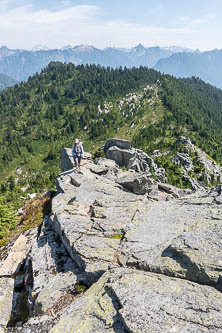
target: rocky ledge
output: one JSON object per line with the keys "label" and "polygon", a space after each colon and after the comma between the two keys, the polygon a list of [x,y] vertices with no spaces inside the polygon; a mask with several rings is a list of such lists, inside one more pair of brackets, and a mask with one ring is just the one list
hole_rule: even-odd
{"label": "rocky ledge", "polygon": [[[147,157],[140,151],[133,150],[129,142],[113,139],[105,147],[105,153],[112,159],[100,158],[93,162],[88,153],[83,161],[81,173],[74,169],[70,149],[64,149],[62,153],[62,172],[57,179],[57,195],[53,198],[51,216],[46,216],[41,227],[29,231],[20,236],[15,243],[1,249],[0,266],[0,332],[72,332],[78,333],[117,332],[222,332],[222,211],[221,186],[209,189],[194,191],[181,190],[169,185],[153,180],[145,165]],[[125,165],[128,170],[124,172],[119,165]],[[128,150],[135,154],[129,158]]]}

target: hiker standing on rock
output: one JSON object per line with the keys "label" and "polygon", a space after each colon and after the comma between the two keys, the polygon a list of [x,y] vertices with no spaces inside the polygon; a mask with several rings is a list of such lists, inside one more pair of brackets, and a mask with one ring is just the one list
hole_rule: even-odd
{"label": "hiker standing on rock", "polygon": [[80,170],[80,168],[81,160],[84,155],[83,145],[82,142],[79,141],[79,139],[75,139],[75,142],[72,148],[72,155],[74,159],[75,167]]}

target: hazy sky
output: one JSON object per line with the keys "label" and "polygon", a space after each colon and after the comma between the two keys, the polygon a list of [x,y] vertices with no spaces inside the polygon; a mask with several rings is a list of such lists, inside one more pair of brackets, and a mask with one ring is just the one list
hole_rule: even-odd
{"label": "hazy sky", "polygon": [[222,26],[222,0],[66,0],[62,1],[56,0],[0,0],[0,46],[5,45],[11,48],[31,48],[39,43],[52,48],[60,48],[68,44],[74,45],[83,44],[93,45],[99,48],[103,48],[107,46],[130,47],[141,43],[145,46],[161,46],[176,45],[188,47],[194,49],[207,50],[217,48],[222,50],[222,40],[221,36]]}

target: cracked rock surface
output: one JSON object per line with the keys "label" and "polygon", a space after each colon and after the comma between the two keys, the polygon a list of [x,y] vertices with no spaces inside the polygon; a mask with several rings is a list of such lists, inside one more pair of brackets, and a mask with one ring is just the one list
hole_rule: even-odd
{"label": "cracked rock surface", "polygon": [[169,185],[155,182],[146,174],[133,171],[123,171],[112,161],[100,158],[94,163],[87,154],[82,164],[80,173],[74,169],[70,149],[64,149],[62,153],[62,172],[57,179],[57,194],[52,201],[52,212],[50,216],[46,216],[41,226],[21,235],[14,244],[0,250],[0,331],[32,333],[43,332],[55,333],[59,332],[92,333],[112,332],[127,333],[175,332],[179,333],[222,332],[222,207],[220,203],[221,187],[193,192],[180,190]]}
{"label": "cracked rock surface", "polygon": [[221,332],[222,326],[221,308],[222,304],[222,296],[212,287],[204,286],[158,274],[141,272],[133,270],[123,269],[116,269],[107,273],[80,298],[69,306],[63,314],[59,322],[50,331],[50,333],[93,332],[142,332],[146,333],[157,332]]}

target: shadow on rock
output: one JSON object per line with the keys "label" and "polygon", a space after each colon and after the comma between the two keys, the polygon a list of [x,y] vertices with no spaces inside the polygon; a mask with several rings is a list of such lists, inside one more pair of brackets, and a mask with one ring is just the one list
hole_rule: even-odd
{"label": "shadow on rock", "polygon": [[[205,271],[203,267],[197,265],[196,263],[192,262],[191,258],[183,252],[182,251],[180,252],[170,246],[164,250],[162,254],[162,257],[168,257],[174,260],[180,265],[183,270],[185,270],[183,279],[187,279],[198,283],[214,286],[215,287],[216,286],[214,280],[213,282]],[[176,271],[173,275],[177,276]]]}
{"label": "shadow on rock", "polygon": [[114,323],[112,327],[113,331],[117,333],[133,333],[133,331],[129,329],[129,328],[125,322],[120,312],[121,309],[123,308],[121,304],[119,299],[112,288],[111,288],[107,286],[105,288],[106,294],[111,298],[113,306],[114,307],[116,311],[116,315],[113,317]]}
{"label": "shadow on rock", "polygon": [[[82,283],[89,287],[89,286],[98,281],[105,271],[104,270],[100,270],[93,272],[88,272],[85,270],[86,266],[84,261],[79,253],[73,247],[71,255],[66,249],[71,247],[69,245],[69,240],[64,236],[63,241],[67,243],[67,248],[63,243],[60,238],[59,234],[55,231],[53,223],[49,216],[46,216],[43,222],[37,241],[37,246],[33,253],[34,257],[38,251],[39,255],[38,257],[35,257],[34,269],[37,273],[42,270],[41,263],[45,260],[44,269],[48,271],[48,269],[55,278],[58,273],[66,274],[73,273],[73,282],[70,286],[71,290],[75,284]],[[37,249],[42,249],[42,254]],[[43,257],[41,260],[41,255]]]}
{"label": "shadow on rock", "polygon": [[14,287],[12,307],[11,316],[9,321],[6,327],[15,327],[19,323],[26,323],[33,314],[33,299],[32,297],[33,279],[32,262],[29,255],[23,262],[19,264],[15,274]]}
{"label": "shadow on rock", "polygon": [[54,263],[52,273],[56,274],[56,272],[61,272],[65,273],[69,271],[71,271],[76,274],[79,268],[75,266],[62,242],[61,241],[59,236],[55,231],[53,227],[51,219],[47,216],[46,216],[41,227],[37,241],[37,246],[38,248],[47,247],[50,249],[50,257],[53,259]]}

